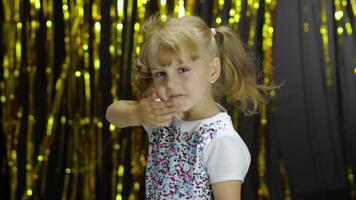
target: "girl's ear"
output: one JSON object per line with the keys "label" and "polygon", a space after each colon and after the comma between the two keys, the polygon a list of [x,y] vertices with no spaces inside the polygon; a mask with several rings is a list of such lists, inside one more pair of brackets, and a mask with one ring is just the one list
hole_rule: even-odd
{"label": "girl's ear", "polygon": [[219,57],[214,57],[211,62],[211,66],[209,76],[209,81],[210,83],[214,83],[219,77],[221,72],[221,62]]}

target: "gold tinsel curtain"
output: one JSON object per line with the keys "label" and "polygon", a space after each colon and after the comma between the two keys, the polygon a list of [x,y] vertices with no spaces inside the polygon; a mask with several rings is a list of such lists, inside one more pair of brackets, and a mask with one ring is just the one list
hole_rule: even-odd
{"label": "gold tinsel curtain", "polygon": [[[141,25],[146,17],[157,12],[164,16],[200,15],[210,25],[214,27],[226,24],[239,32],[247,47],[255,51],[261,61],[257,63],[262,73],[260,80],[263,84],[268,85],[275,83],[273,53],[276,8],[281,0],[184,0],[118,0],[112,1],[90,0],[2,0],[0,5],[1,19],[0,82],[1,118],[0,131],[1,161],[0,196],[9,199],[144,199],[144,176],[147,136],[140,127],[120,129],[108,124],[104,117],[106,108],[111,102],[120,99],[133,99],[134,89],[131,84],[131,65],[142,44]],[[243,190],[243,196],[247,198],[270,199],[271,195],[267,181],[266,164],[268,126],[276,109],[274,100],[279,90],[271,92],[271,100],[268,105],[264,105],[260,116],[254,116],[254,130],[250,131],[258,135],[258,143],[254,143],[253,162]],[[322,41],[323,55],[321,59],[325,60],[327,84],[331,84],[332,66],[328,41],[332,41],[328,33],[327,14],[335,16],[337,26],[334,27],[339,38],[344,34],[351,35],[355,33],[356,0],[339,0],[329,1],[334,8],[328,9],[325,5],[325,1],[321,0],[320,13],[315,13],[322,21],[318,34]],[[279,195],[286,199],[292,199],[293,190],[283,156],[277,156],[279,174],[283,192]],[[225,103],[234,122],[235,128],[245,130],[240,125],[245,118],[225,98]],[[350,162],[347,169],[348,181],[355,198],[355,187],[352,168]],[[306,20],[303,25],[305,34],[311,28]],[[304,3],[304,15],[308,7],[308,3]]]}

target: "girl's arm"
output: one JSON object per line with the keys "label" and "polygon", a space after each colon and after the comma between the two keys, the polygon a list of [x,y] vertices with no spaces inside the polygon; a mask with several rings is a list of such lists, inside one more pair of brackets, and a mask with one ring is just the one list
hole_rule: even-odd
{"label": "girl's arm", "polygon": [[241,198],[241,181],[237,180],[233,180],[229,181],[225,181],[214,183],[212,185],[213,193],[216,200],[240,200]]}
{"label": "girl's arm", "polygon": [[139,126],[144,124],[155,127],[162,127],[170,123],[172,119],[176,113],[176,109],[172,105],[170,102],[157,101],[158,96],[154,92],[152,96],[138,101],[121,100],[114,102],[107,108],[106,115],[106,119],[111,123],[120,128],[135,126]]}
{"label": "girl's arm", "polygon": [[138,101],[121,100],[113,103],[107,108],[106,113],[106,118],[109,122],[113,124],[119,128],[123,128],[133,126],[137,126],[142,125],[142,123],[140,117],[138,107],[139,109],[139,105]]}

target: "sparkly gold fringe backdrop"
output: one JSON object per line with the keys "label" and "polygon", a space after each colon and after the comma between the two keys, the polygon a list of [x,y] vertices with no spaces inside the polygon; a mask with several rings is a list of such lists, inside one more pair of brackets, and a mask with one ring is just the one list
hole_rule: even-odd
{"label": "sparkly gold fringe backdrop", "polygon": [[[110,199],[143,199],[144,175],[147,138],[141,128],[119,129],[107,124],[104,117],[105,110],[108,103],[123,98],[131,98],[133,93],[130,83],[131,64],[142,43],[141,26],[147,16],[158,11],[163,17],[167,15],[180,16],[196,14],[194,5],[208,3],[203,1],[165,0],[154,1],[144,0],[118,0],[114,1],[88,0],[30,0],[26,1],[14,0],[2,0],[3,10],[2,35],[2,65],[0,79],[1,115],[1,125],[5,146],[3,174],[7,174],[9,182],[9,199],[44,199],[48,193],[57,192],[61,199],[99,199],[103,196],[98,191],[105,179],[109,179],[110,193],[104,196]],[[221,0],[210,1],[212,22],[212,26],[227,24],[239,32],[241,19],[245,19],[248,32],[247,43],[249,47],[254,47],[258,11],[263,5],[262,50],[263,59],[262,66],[263,75],[262,82],[266,85],[273,84],[273,49],[274,15],[278,0],[240,0],[225,2]],[[258,186],[257,191],[259,199],[270,199],[266,176],[266,126],[269,120],[267,114],[269,108],[264,104],[260,117],[258,165]],[[325,7],[322,3],[322,25],[320,29],[325,55],[327,85],[333,85],[330,76],[330,64]],[[345,0],[334,0],[338,35],[345,32],[352,34],[351,22],[344,20]],[[285,192],[285,199],[291,199],[291,191],[286,169],[281,158],[280,166]],[[353,197],[355,197],[355,184],[352,169],[349,165],[348,172]],[[238,128],[238,111],[234,108],[230,108],[235,127]],[[53,181],[57,181],[59,190],[51,191],[46,187]],[[101,51],[108,52],[108,66],[104,66]],[[351,0],[353,15],[356,16],[356,1]],[[270,94],[272,98],[271,105],[273,113],[273,100],[277,93],[274,89]],[[103,31],[109,32],[110,38],[103,38]],[[104,2],[109,13],[102,13]],[[304,31],[308,32],[308,23],[304,21]],[[103,91],[104,86],[110,87],[108,92]],[[61,182],[53,177],[64,177]],[[65,39],[60,43],[57,37]],[[24,147],[18,146],[22,140]],[[110,158],[110,165],[105,163]]]}

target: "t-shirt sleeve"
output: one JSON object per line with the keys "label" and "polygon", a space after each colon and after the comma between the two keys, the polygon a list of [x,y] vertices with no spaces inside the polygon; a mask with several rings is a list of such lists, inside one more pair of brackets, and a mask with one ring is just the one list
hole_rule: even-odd
{"label": "t-shirt sleeve", "polygon": [[236,133],[232,134],[224,135],[218,138],[213,139],[206,147],[203,152],[203,160],[207,167],[207,168],[211,183],[230,180],[240,180],[243,182],[248,170],[250,163],[251,159],[250,154],[247,147],[239,135]]}

